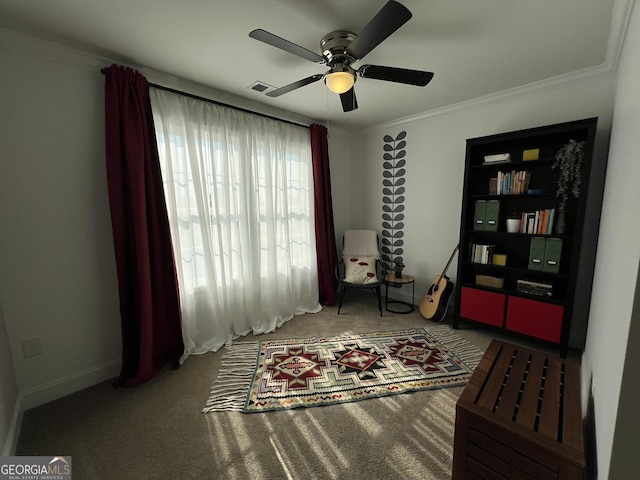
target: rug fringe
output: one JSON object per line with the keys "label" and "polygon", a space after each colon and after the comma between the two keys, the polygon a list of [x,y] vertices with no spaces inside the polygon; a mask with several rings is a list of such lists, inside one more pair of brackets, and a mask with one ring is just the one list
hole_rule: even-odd
{"label": "rug fringe", "polygon": [[478,365],[484,353],[481,349],[464,338],[457,333],[448,325],[438,325],[431,327],[425,327],[426,331],[451,350],[462,361],[470,368],[474,370]]}
{"label": "rug fringe", "polygon": [[247,393],[255,370],[255,360],[259,351],[259,342],[239,342],[228,346],[222,356],[218,375],[211,387],[211,394],[206,403],[207,407],[203,409],[203,413],[222,411],[243,411]]}

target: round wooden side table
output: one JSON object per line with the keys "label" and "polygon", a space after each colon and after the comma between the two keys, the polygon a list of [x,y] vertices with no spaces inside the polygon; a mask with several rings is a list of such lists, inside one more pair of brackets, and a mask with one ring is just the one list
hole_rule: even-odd
{"label": "round wooden side table", "polygon": [[[384,278],[385,288],[385,310],[393,313],[406,314],[410,313],[414,311],[415,289],[415,278],[404,274],[399,278],[395,276],[395,272],[391,272],[386,274]],[[390,285],[394,288],[401,288],[406,285],[411,285],[412,289],[411,303],[399,300],[389,300],[388,291]],[[402,305],[401,309],[395,309],[394,305]],[[392,308],[388,307],[392,304]]]}

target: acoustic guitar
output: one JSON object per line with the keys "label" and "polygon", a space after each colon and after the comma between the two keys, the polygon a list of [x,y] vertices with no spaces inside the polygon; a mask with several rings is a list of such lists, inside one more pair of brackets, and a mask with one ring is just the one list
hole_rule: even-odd
{"label": "acoustic guitar", "polygon": [[421,300],[419,307],[420,312],[423,317],[430,320],[432,319],[438,322],[442,321],[447,313],[448,305],[448,299],[450,294],[453,289],[453,284],[446,275],[446,273],[460,245],[456,245],[443,271],[440,275],[435,276],[431,285]]}

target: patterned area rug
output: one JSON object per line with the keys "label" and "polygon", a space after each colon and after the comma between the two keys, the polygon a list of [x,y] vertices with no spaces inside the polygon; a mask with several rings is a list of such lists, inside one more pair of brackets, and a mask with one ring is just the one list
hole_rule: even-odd
{"label": "patterned area rug", "polygon": [[351,334],[328,338],[294,339],[236,343],[227,348],[221,360],[220,372],[212,387],[211,395],[203,412],[226,411],[241,411],[247,413],[344,403],[416,391],[465,385],[482,355],[482,351],[469,343],[445,325],[430,328],[365,334]]}

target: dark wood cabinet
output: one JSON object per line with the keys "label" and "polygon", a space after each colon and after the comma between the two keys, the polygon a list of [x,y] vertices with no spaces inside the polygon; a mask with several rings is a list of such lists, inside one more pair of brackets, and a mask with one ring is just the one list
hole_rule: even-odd
{"label": "dark wood cabinet", "polygon": [[[597,118],[582,120],[477,138],[467,140],[455,307],[454,328],[458,328],[460,320],[477,322],[538,338],[559,345],[561,354],[566,357],[574,315],[588,316],[602,200],[606,159],[593,158]],[[579,167],[563,169],[556,158],[558,152],[576,147],[582,148],[582,155],[578,157]],[[565,203],[557,193],[562,186],[562,175],[571,177],[571,172],[577,177],[563,186],[568,195]],[[508,218],[520,220],[519,227],[515,232],[513,224],[507,227]],[[579,341],[584,342],[585,332],[574,332]],[[586,326],[586,316],[579,323]]]}
{"label": "dark wood cabinet", "polygon": [[578,363],[504,342],[493,340],[457,402],[452,475],[453,480],[482,479],[582,480],[585,467],[580,392],[580,367]]}

